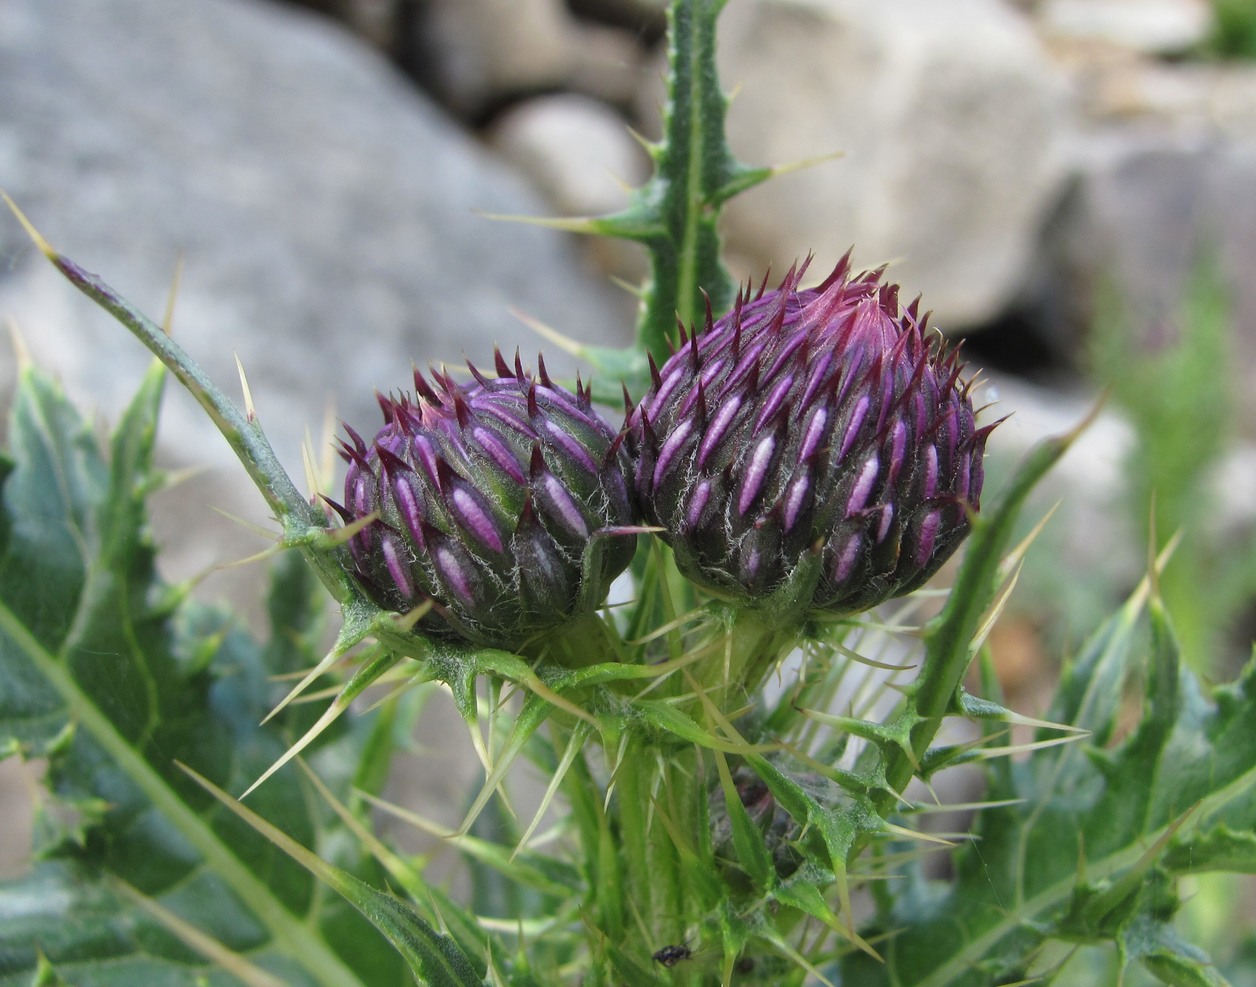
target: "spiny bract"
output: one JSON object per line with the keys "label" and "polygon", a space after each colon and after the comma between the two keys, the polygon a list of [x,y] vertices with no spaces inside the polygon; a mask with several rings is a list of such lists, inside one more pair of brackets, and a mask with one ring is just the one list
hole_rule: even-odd
{"label": "spiny bract", "polygon": [[575,395],[553,383],[540,361],[537,376],[525,373],[517,354],[513,369],[496,353],[497,377],[488,377],[468,364],[473,380],[459,384],[446,373],[433,371],[431,384],[415,370],[415,396],[379,397],[386,424],[368,445],[351,427],[340,454],[348,461],[344,505],[334,505],[347,524],[378,514],[348,541],[357,577],[379,604],[404,612],[431,600],[431,612],[419,625],[428,632],[515,651],[532,637],[595,609],[633,556],[635,515],[627,479],[629,467],[621,438],[593,409],[588,391],[578,383]]}
{"label": "spiny bract", "polygon": [[741,292],[732,312],[681,338],[681,346],[654,375],[653,388],[629,416],[629,440],[635,461],[635,486],[646,522],[661,527],[683,575],[719,595],[841,615],[857,612],[920,586],[949,557],[967,533],[981,493],[983,451],[990,427],[976,428],[969,383],[961,380],[958,358],[918,315],[917,302],[901,311],[897,286],[881,282],[881,270],[851,276],[848,254],[820,286],[799,290],[806,264],[791,270],[777,291]]}

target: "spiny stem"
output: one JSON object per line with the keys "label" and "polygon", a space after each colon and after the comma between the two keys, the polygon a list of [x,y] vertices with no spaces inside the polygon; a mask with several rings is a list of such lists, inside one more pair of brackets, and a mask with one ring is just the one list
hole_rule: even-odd
{"label": "spiny stem", "polygon": [[[994,595],[998,568],[1014,532],[1020,509],[1034,486],[1064,453],[1089,422],[1089,418],[1068,435],[1043,442],[1035,448],[1008,485],[997,504],[982,515],[969,542],[966,558],[943,610],[926,631],[926,656],[923,669],[901,714],[915,719],[910,731],[910,751],[895,748],[888,757],[885,773],[887,788],[875,794],[872,802],[883,818],[892,812],[901,793],[916,771],[934,739],[943,719],[956,711],[957,693],[974,655],[971,644],[981,620]],[[856,841],[850,860],[866,845],[867,838]]]}

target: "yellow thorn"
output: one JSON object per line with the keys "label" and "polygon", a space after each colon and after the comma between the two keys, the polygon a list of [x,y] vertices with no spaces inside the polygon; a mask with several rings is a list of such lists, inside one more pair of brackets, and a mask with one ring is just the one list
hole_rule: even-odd
{"label": "yellow thorn", "polygon": [[508,309],[512,315],[534,332],[568,352],[577,357],[583,357],[586,350],[586,346],[519,310],[512,308]]}
{"label": "yellow thorn", "polygon": [[6,322],[14,354],[15,362],[19,371],[27,369],[33,363],[28,347],[17,323],[13,318],[7,317]]}
{"label": "yellow thorn", "polygon": [[894,663],[877,660],[861,654],[856,650],[845,645],[839,643],[834,646],[834,650],[856,662],[867,666],[884,670],[898,672],[908,672],[914,670],[919,664],[915,661],[905,664]]}
{"label": "yellow thorn", "polygon": [[256,420],[256,414],[250,387],[241,361],[238,354],[233,354],[234,356],[242,388],[246,414],[248,421],[253,424]]}
{"label": "yellow thorn", "polygon": [[27,217],[6,192],[0,189],[0,196],[22,226],[29,237],[44,256],[50,260],[55,261],[60,255],[45,239],[37,230]]}
{"label": "yellow thorn", "polygon": [[312,440],[307,426],[301,448],[302,464],[310,497],[316,503],[320,488],[318,472],[315,462],[317,455],[313,447]]}
{"label": "yellow thorn", "polygon": [[330,485],[335,475],[335,455],[333,449],[333,442],[337,428],[336,426],[337,418],[334,398],[330,394],[326,405],[321,436],[321,446],[322,454],[319,460],[319,474],[324,485]]}
{"label": "yellow thorn", "polygon": [[280,533],[269,530],[263,526],[250,521],[216,506],[211,504],[210,509],[227,519],[254,533],[258,534],[265,539],[279,544],[282,537]]}
{"label": "yellow thorn", "polygon": [[[198,477],[208,472],[209,468],[208,464],[190,466],[170,471],[162,476],[162,489],[173,489]],[[230,517],[230,515],[224,512],[224,516]]]}
{"label": "yellow thorn", "polygon": [[[345,656],[334,647],[311,668],[307,670],[300,680],[266,715],[261,722],[263,726],[305,692],[309,685]],[[339,687],[333,687],[333,693],[339,693]]]}
{"label": "yellow thorn", "polygon": [[594,233],[595,220],[590,217],[540,217],[515,214],[497,214],[475,211],[482,218],[497,221],[512,222],[542,227],[567,232],[586,234]]}
{"label": "yellow thorn", "polygon": [[620,288],[639,300],[644,300],[646,296],[646,290],[644,285],[634,284],[618,276],[612,275],[610,278],[611,283]]}
{"label": "yellow thorn", "polygon": [[936,844],[949,847],[956,845],[953,841],[941,836],[911,829],[883,821],[883,829],[890,834],[912,840]]}
{"label": "yellow thorn", "polygon": [[818,165],[841,159],[846,155],[846,151],[837,151],[801,159],[781,165],[772,166],[769,170],[773,178],[814,167]]}
{"label": "yellow thorn", "polygon": [[1158,535],[1156,520],[1156,493],[1153,489],[1148,507],[1148,539],[1147,550],[1148,574],[1151,595],[1153,600],[1161,600],[1159,572],[1155,563],[1157,551],[1156,546]]}
{"label": "yellow thorn", "polygon": [[167,336],[172,335],[172,330],[175,304],[181,282],[184,265],[184,260],[182,253],[177,259],[173,275],[169,294],[161,325]]}
{"label": "yellow thorn", "polygon": [[208,571],[216,572],[239,568],[259,562],[265,561],[271,558],[280,550],[277,544],[251,555],[236,560],[214,564]]}
{"label": "yellow thorn", "polygon": [[653,149],[656,145],[633,127],[630,126],[626,128],[630,137],[637,143],[648,153]]}
{"label": "yellow thorn", "polygon": [[314,724],[252,784],[244,791],[239,800],[242,801],[282,767],[299,754],[344,712],[349,705],[333,702]]}
{"label": "yellow thorn", "polygon": [[120,878],[110,876],[108,884],[122,896],[144,911],[185,946],[227,971],[248,987],[283,987],[284,983],[219,941],[167,909]]}
{"label": "yellow thorn", "polygon": [[518,841],[509,858],[512,862],[530,839],[558,792],[561,783],[575,759],[582,749],[584,740],[590,731],[578,722],[573,730],[567,747],[540,802],[531,822]]}

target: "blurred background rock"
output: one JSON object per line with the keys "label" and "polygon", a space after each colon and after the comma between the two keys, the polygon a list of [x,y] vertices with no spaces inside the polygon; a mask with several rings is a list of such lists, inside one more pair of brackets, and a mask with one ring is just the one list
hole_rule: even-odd
{"label": "blurred background rock", "polygon": [[[736,276],[756,279],[813,252],[818,275],[853,243],[856,263],[890,269],[984,372],[988,397],[1013,414],[992,442],[991,483],[1022,448],[1078,422],[1110,379],[1181,351],[1213,373],[1120,389],[1040,498],[1066,501],[995,644],[1015,704],[1033,712],[1052,674],[1047,641],[1084,633],[1145,567],[1148,455],[1191,477],[1179,497],[1187,513],[1157,518],[1159,542],[1182,525],[1206,557],[1219,544],[1246,552],[1220,576],[1203,564],[1190,579],[1228,587],[1215,642],[1251,639],[1251,529],[1256,496],[1256,273],[1256,12],[1243,0],[730,0],[721,23],[722,81],[735,93],[728,122],[734,153],[756,166],[834,156],[754,190],[730,206],[723,226]],[[645,264],[637,249],[486,219],[481,214],[586,216],[618,209],[649,167],[635,134],[658,137],[665,0],[6,0],[0,7],[0,183],[52,242],[152,314],[160,314],[181,263],[173,332],[218,381],[233,381],[238,353],[282,460],[299,476],[305,431],[321,452],[328,409],[365,429],[378,419],[372,392],[408,386],[411,363],[489,361],[494,343],[532,358],[540,342],[508,313],[514,307],[582,341],[627,343],[634,302],[612,279],[639,280]],[[38,258],[14,219],[0,217],[0,311],[81,404],[114,419],[146,365],[145,352]],[[205,472],[156,502],[167,571],[180,579],[265,546],[210,506],[265,524],[265,509],[191,401],[172,390],[163,427],[162,462]],[[205,580],[208,594],[255,602],[257,581],[237,570]],[[1168,415],[1195,428],[1169,449],[1155,426]],[[11,389],[13,360],[0,360],[0,390]],[[1203,321],[1221,333],[1191,335]]]}

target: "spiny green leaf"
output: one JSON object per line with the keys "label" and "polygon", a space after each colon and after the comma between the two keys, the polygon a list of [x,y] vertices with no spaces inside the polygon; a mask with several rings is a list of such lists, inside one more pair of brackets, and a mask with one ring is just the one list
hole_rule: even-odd
{"label": "spiny green leaf", "polygon": [[1184,940],[1171,925],[1148,916],[1141,916],[1121,935],[1121,949],[1127,959],[1139,961],[1162,982],[1173,987],[1227,987],[1228,982],[1205,953]]}
{"label": "spiny green leaf", "polygon": [[[274,675],[289,672],[318,628],[307,605],[275,599],[272,644],[265,651],[221,618],[186,604],[156,577],[143,498],[160,482],[151,460],[163,373],[151,372],[102,453],[90,429],[56,388],[30,367],[22,370],[9,430],[11,466],[0,489],[0,530],[6,531],[0,569],[0,747],[49,758],[37,850],[45,860],[25,881],[50,881],[66,914],[80,907],[111,912],[126,934],[85,943],[59,939],[52,928],[32,936],[24,882],[0,885],[0,940],[6,971],[36,971],[40,941],[55,970],[67,959],[147,963],[152,976],[132,983],[160,983],[163,977],[209,975],[210,966],[129,901],[118,901],[108,882],[113,875],[230,950],[247,951],[253,961],[283,971],[282,979],[294,984],[356,984],[396,973],[398,958],[369,926],[267,844],[218,811],[173,767],[174,758],[184,758],[225,786],[242,786],[290,743],[299,715],[259,729]],[[314,810],[299,779],[290,776],[260,794],[256,808],[308,843],[325,839],[328,819]],[[353,731],[340,730],[323,748],[358,747]]]}
{"label": "spiny green leaf", "polygon": [[[1256,830],[1256,699],[1249,676],[1208,696],[1183,664],[1168,617],[1144,587],[1081,648],[1082,658],[1070,665],[1051,716],[1067,713],[1099,730],[1089,739],[1036,751],[1033,756],[992,775],[991,798],[1020,800],[980,811],[975,826],[976,843],[956,856],[956,879],[919,896],[902,896],[885,903],[880,925],[897,932],[887,944],[886,967],[859,966],[860,984],[911,984],[915,987],[978,985],[1026,975],[1036,949],[1051,938],[1095,942],[1115,939],[1128,960],[1138,961],[1168,983],[1224,983],[1203,955],[1177,940],[1169,922],[1178,903],[1170,882],[1172,873],[1189,871],[1193,846],[1199,846],[1201,869],[1228,863],[1250,866],[1252,846],[1245,833]],[[1139,614],[1145,610],[1147,696],[1141,721],[1114,745],[1112,699],[1102,693],[1136,677],[1144,654],[1132,644],[1140,638]]]}
{"label": "spiny green leaf", "polygon": [[476,972],[465,951],[451,937],[436,930],[405,900],[379,890],[317,856],[256,813],[234,800],[223,790],[195,772],[184,768],[190,776],[233,814],[321,881],[336,891],[368,920],[373,928],[385,935],[405,960],[419,983],[437,987],[482,987],[485,978]]}
{"label": "spiny green leaf", "polygon": [[1194,833],[1189,839],[1174,843],[1165,855],[1161,865],[1174,874],[1201,873],[1211,871],[1256,874],[1256,831],[1237,831],[1222,823],[1209,830]]}

